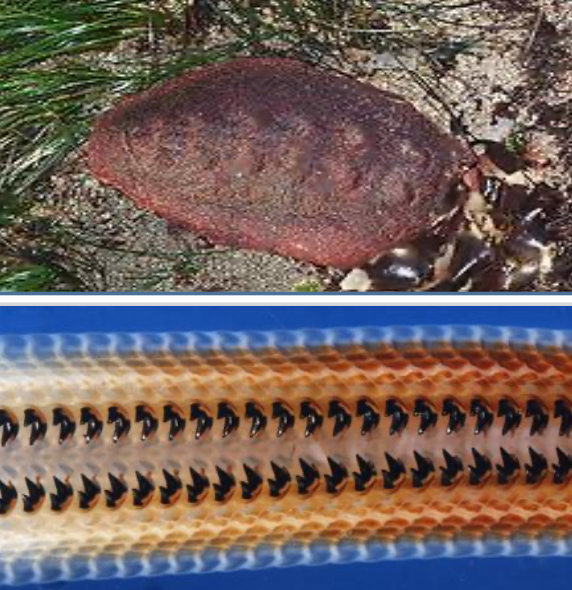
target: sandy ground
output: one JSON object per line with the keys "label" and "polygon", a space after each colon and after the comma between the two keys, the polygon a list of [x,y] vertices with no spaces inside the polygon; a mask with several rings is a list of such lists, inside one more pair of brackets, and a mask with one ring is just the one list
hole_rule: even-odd
{"label": "sandy ground", "polygon": [[[467,132],[476,138],[502,141],[521,129],[526,130],[528,148],[540,163],[534,170],[535,180],[556,187],[565,202],[572,198],[572,144],[572,2],[565,0],[490,0],[489,8],[475,7],[457,11],[458,22],[443,23],[444,33],[463,40],[473,36],[479,39],[472,48],[448,60],[443,56],[443,70],[430,69],[412,50],[398,57],[388,52],[377,54],[362,50],[348,50],[342,67],[357,78],[404,95],[421,110],[447,128],[451,122],[451,112],[458,114]],[[57,253],[62,265],[78,275],[89,290],[98,291],[256,291],[339,290],[346,273],[312,266],[271,254],[218,248],[191,233],[169,225],[152,214],[138,209],[128,200],[114,190],[99,184],[87,170],[82,150],[68,158],[51,179],[49,189],[40,196],[37,212],[45,218],[57,221],[65,237]],[[538,290],[554,290],[570,288],[572,241],[564,236],[551,250],[551,256],[558,258],[559,275],[557,279],[541,276],[529,287]],[[425,91],[439,94],[440,100]]]}

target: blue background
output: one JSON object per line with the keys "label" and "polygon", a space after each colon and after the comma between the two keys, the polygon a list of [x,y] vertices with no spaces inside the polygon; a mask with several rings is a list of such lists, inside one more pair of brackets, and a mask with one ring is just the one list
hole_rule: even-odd
{"label": "blue background", "polygon": [[[572,308],[564,307],[275,307],[122,307],[0,307],[0,333],[108,331],[132,331],[282,329],[371,325],[458,324],[484,324],[512,326],[572,329]],[[97,590],[217,590],[224,587],[234,590],[305,590],[356,590],[383,589],[448,590],[462,586],[463,590],[502,589],[528,590],[572,588],[572,558],[507,558],[501,559],[453,559],[327,566],[240,572],[118,581],[50,584],[50,588]]]}

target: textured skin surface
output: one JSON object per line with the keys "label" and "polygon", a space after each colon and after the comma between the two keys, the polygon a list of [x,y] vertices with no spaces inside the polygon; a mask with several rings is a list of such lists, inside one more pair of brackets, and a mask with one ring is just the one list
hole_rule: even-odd
{"label": "textured skin surface", "polygon": [[[519,551],[514,535],[533,540],[548,536],[555,541],[546,552],[567,552],[572,528],[572,489],[569,478],[554,484],[556,447],[571,455],[572,441],[568,433],[561,434],[554,410],[557,400],[572,400],[572,334],[459,328],[451,330],[359,330],[293,333],[38,337],[0,340],[0,408],[17,421],[20,430],[0,448],[0,482],[16,487],[18,498],[0,518],[0,579],[9,583],[67,578],[127,576],[212,569],[214,551],[218,569],[320,562],[307,548],[317,544],[334,546],[329,560],[366,559],[366,546],[393,547],[392,551],[379,551],[376,558],[399,557],[396,542],[415,549],[430,539],[450,545],[441,555],[454,554],[464,539],[498,541],[497,553]],[[498,465],[500,445],[520,460],[520,469],[507,485],[498,484],[496,466],[478,486],[470,483],[471,448],[476,448]],[[453,398],[466,412],[466,424],[450,435],[445,431],[449,418],[438,412],[436,423],[423,434],[417,432],[421,420],[413,411],[418,398],[439,409],[446,398]],[[84,489],[82,473],[108,490],[108,472],[124,480],[130,488],[118,507],[108,508],[103,492],[89,509],[79,507],[79,492]],[[86,405],[98,411],[104,422],[99,439],[86,443],[78,416]],[[475,397],[487,403],[494,415],[492,425],[480,434],[474,434],[475,418],[466,411]],[[464,471],[451,487],[442,485],[443,447],[463,460]],[[408,425],[394,435],[389,434],[390,420],[382,411],[389,399],[396,400],[409,415]],[[113,442],[114,425],[105,420],[109,406],[121,405],[132,427],[118,443]],[[48,423],[45,439],[29,444],[30,426],[25,426],[25,409],[41,411]],[[508,397],[521,412],[521,423],[509,433],[501,434],[500,401]],[[26,477],[45,486],[47,498],[29,514],[23,511]],[[530,435],[532,420],[523,410],[531,398],[549,408],[549,421],[541,431]],[[189,501],[190,465],[208,477],[212,485],[197,504]],[[58,512],[50,508],[50,494],[55,492],[53,475],[73,487],[72,501]],[[60,428],[51,423],[53,409],[63,407],[76,422],[76,432],[59,444]],[[135,507],[131,489],[137,488],[136,470],[148,477],[156,487],[145,507]],[[309,495],[299,493],[300,458],[317,467],[319,482]],[[299,411],[303,401],[310,401],[323,417],[323,425],[308,437]],[[188,407],[198,400],[213,418],[212,428],[199,438]],[[541,481],[526,481],[530,445],[549,460]],[[365,491],[356,490],[357,453],[375,465],[376,475]],[[180,478],[183,492],[168,505],[161,504],[160,486],[165,486],[164,469]],[[163,412],[166,403],[180,408],[186,427],[171,441]],[[145,441],[141,441],[142,424],[134,418],[141,403],[158,418],[157,431]],[[357,404],[364,399],[380,411],[380,423],[365,435]],[[419,487],[414,486],[415,451],[434,462],[435,472]],[[393,489],[385,487],[383,471],[390,469],[385,452],[402,461],[406,471]],[[348,479],[333,493],[327,486],[330,456],[348,469]],[[333,399],[345,406],[352,422],[342,433],[333,434],[334,419],[328,410]],[[237,487],[222,501],[216,499],[217,465],[235,477]],[[252,499],[243,499],[240,482],[246,481],[244,463],[256,470],[263,481]],[[225,438],[221,436],[224,420],[216,416],[219,403],[231,404],[240,422]],[[293,409],[294,423],[281,437],[277,435],[278,420],[274,415],[275,401]],[[278,497],[271,497],[271,479],[275,478],[271,462],[287,469],[292,479]],[[246,403],[255,401],[268,423],[252,438]],[[297,560],[287,548],[302,548]]]}
{"label": "textured skin surface", "polygon": [[430,227],[451,205],[447,197],[450,187],[472,157],[459,142],[439,130],[403,99],[352,79],[328,73],[294,60],[243,58],[191,72],[124,101],[99,117],[88,146],[90,168],[99,179],[116,187],[143,207],[224,245],[271,251],[319,264],[347,268],[360,265],[380,253]]}

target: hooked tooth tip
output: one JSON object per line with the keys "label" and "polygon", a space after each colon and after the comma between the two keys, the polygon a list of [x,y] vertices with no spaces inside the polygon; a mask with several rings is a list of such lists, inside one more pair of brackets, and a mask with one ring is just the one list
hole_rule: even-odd
{"label": "hooked tooth tip", "polygon": [[362,398],[357,402],[356,411],[356,415],[359,417],[363,417],[363,421],[361,430],[361,434],[365,435],[378,427],[380,420],[380,414],[375,404],[370,400],[366,398]]}
{"label": "hooked tooth tip", "polygon": [[472,452],[475,465],[469,465],[469,484],[475,486],[482,484],[488,477],[492,469],[492,465],[490,459],[485,455],[480,453],[476,448],[472,448]]}
{"label": "hooked tooth tip", "polygon": [[84,510],[88,510],[94,507],[98,502],[101,492],[101,488],[95,478],[91,479],[82,473],[81,478],[85,489],[78,491],[80,509]]}
{"label": "hooked tooth tip", "polygon": [[548,467],[548,462],[544,456],[536,451],[531,447],[528,448],[531,460],[530,464],[525,464],[525,471],[526,475],[525,482],[528,484],[535,484],[540,482],[546,474]]}
{"label": "hooked tooth tip", "polygon": [[0,515],[4,515],[12,511],[16,504],[17,498],[17,493],[15,487],[10,480],[7,484],[0,480]]}
{"label": "hooked tooth tip", "polygon": [[124,480],[123,476],[116,477],[113,473],[109,472],[108,477],[111,488],[110,490],[105,490],[106,502],[106,506],[113,509],[118,507],[123,504],[127,497],[128,487]]}
{"label": "hooked tooth tip", "polygon": [[411,468],[412,478],[412,484],[414,488],[420,488],[425,486],[430,480],[432,474],[434,473],[435,469],[432,461],[426,458],[418,452],[414,450],[413,454],[417,464],[417,468]]}
{"label": "hooked tooth tip", "polygon": [[73,497],[73,489],[67,478],[64,482],[56,476],[53,476],[53,480],[55,485],[56,491],[55,493],[50,493],[51,510],[59,512],[66,510],[69,506]]}
{"label": "hooked tooth tip", "polygon": [[366,492],[374,485],[377,473],[374,463],[365,459],[357,453],[356,460],[359,468],[359,472],[354,472],[354,487],[357,492]]}
{"label": "hooked tooth tip", "polygon": [[47,420],[42,412],[35,408],[27,408],[24,413],[24,427],[31,427],[30,433],[29,444],[31,445],[35,444],[35,442],[43,440],[47,432]]}
{"label": "hooked tooth tip", "polygon": [[339,400],[331,400],[329,404],[328,417],[334,419],[333,436],[336,437],[350,427],[352,420],[351,413],[345,404]]}
{"label": "hooked tooth tip", "polygon": [[142,423],[141,440],[146,441],[153,437],[157,431],[159,422],[155,412],[148,404],[140,404],[136,406],[135,419],[136,423]]}
{"label": "hooked tooth tip", "polygon": [[300,457],[299,462],[302,471],[302,475],[297,475],[296,479],[298,486],[298,493],[302,496],[307,497],[313,494],[319,486],[320,476],[319,472],[315,465],[309,463]]}
{"label": "hooked tooth tip", "polygon": [[570,475],[572,471],[572,457],[566,453],[558,446],[556,449],[558,459],[558,463],[553,465],[554,472],[553,477],[553,482],[557,484],[563,484],[568,480]]}
{"label": "hooked tooth tip", "polygon": [[265,429],[267,424],[267,420],[262,407],[258,404],[252,401],[246,403],[245,410],[245,417],[252,421],[249,433],[250,439],[260,435]]}
{"label": "hooked tooth tip", "polygon": [[73,415],[69,409],[62,407],[58,407],[53,410],[53,425],[56,426],[60,425],[59,444],[62,444],[74,436],[76,428],[76,423]]}
{"label": "hooked tooth tip", "polygon": [[406,474],[405,466],[401,460],[395,458],[387,452],[385,452],[385,456],[388,467],[388,470],[383,469],[382,474],[384,482],[384,489],[394,489],[397,483],[401,481]]}
{"label": "hooked tooth tip", "polygon": [[447,487],[453,485],[459,478],[463,471],[463,463],[459,457],[451,454],[445,449],[442,450],[445,461],[445,467],[441,466],[441,484]]}
{"label": "hooked tooth tip", "polygon": [[172,473],[165,469],[162,469],[163,475],[165,481],[165,485],[159,487],[161,505],[168,506],[174,505],[180,497],[182,490],[182,483],[176,470]]}
{"label": "hooked tooth tip", "polygon": [[281,437],[294,426],[295,418],[293,410],[285,403],[280,401],[273,402],[272,419],[278,419],[277,436]]}
{"label": "hooked tooth tip", "polygon": [[477,417],[473,434],[478,435],[482,433],[486,433],[493,423],[494,416],[489,406],[481,399],[476,398],[471,401],[470,408],[470,415]]}
{"label": "hooked tooth tip", "polygon": [[246,481],[241,481],[242,497],[245,500],[252,500],[259,496],[262,489],[263,480],[260,474],[254,469],[247,464],[243,464],[243,468],[246,476]]}
{"label": "hooked tooth tip", "polygon": [[97,440],[103,431],[103,422],[99,413],[95,408],[86,406],[80,409],[80,425],[88,425],[84,435],[84,439],[87,444]]}
{"label": "hooked tooth tip", "polygon": [[186,421],[182,409],[174,404],[170,403],[163,406],[163,423],[169,423],[169,432],[168,437],[170,441],[172,441],[180,436],[184,432],[186,425]]}
{"label": "hooked tooth tip", "polygon": [[22,498],[23,502],[24,512],[30,513],[38,510],[41,506],[46,495],[45,490],[39,479],[35,482],[26,477],[25,480],[28,490],[28,494],[23,494]]}
{"label": "hooked tooth tip", "polygon": [[303,401],[300,408],[300,419],[306,419],[305,437],[307,438],[321,428],[323,424],[323,415],[321,409],[314,403],[310,401]]}
{"label": "hooked tooth tip", "polygon": [[499,401],[497,416],[500,417],[504,417],[504,421],[502,431],[502,435],[505,435],[519,427],[522,419],[522,415],[520,410],[516,404],[507,398],[504,398]]}
{"label": "hooked tooth tip", "polygon": [[567,399],[560,399],[555,402],[554,411],[554,418],[560,418],[561,420],[559,431],[559,436],[569,436],[572,430],[572,410],[569,403]]}
{"label": "hooked tooth tip", "polygon": [[437,413],[429,402],[423,399],[416,399],[414,406],[414,416],[420,417],[420,421],[418,430],[418,434],[421,435],[425,433],[428,429],[433,427],[436,425],[438,417]]}
{"label": "hooked tooth tip", "polygon": [[341,492],[347,483],[348,471],[342,463],[334,460],[332,457],[328,456],[327,458],[329,466],[330,466],[331,474],[325,474],[326,487],[326,491],[331,494],[337,494]]}
{"label": "hooked tooth tip", "polygon": [[386,417],[391,417],[391,423],[389,431],[390,435],[399,434],[404,430],[408,423],[409,416],[401,404],[396,399],[389,399],[386,401],[385,412]]}
{"label": "hooked tooth tip", "polygon": [[108,415],[107,424],[114,424],[113,442],[116,443],[125,438],[128,434],[130,430],[131,424],[127,411],[120,406],[116,405],[108,407]]}
{"label": "hooked tooth tip", "polygon": [[16,415],[12,412],[6,409],[0,408],[0,425],[2,428],[2,434],[0,439],[2,448],[4,447],[10,442],[15,440],[19,431],[19,424]]}
{"label": "hooked tooth tip", "polygon": [[205,433],[209,431],[213,425],[213,419],[211,413],[201,404],[197,402],[191,404],[190,413],[190,417],[191,421],[196,421],[195,439],[200,440]]}
{"label": "hooked tooth tip", "polygon": [[527,401],[525,417],[532,417],[532,421],[530,429],[530,435],[541,434],[547,426],[549,421],[549,415],[544,405],[538,400],[532,399]]}
{"label": "hooked tooth tip", "polygon": [[223,469],[217,465],[216,470],[219,479],[219,483],[214,483],[213,487],[215,491],[215,501],[222,503],[230,499],[234,492],[236,485],[236,481],[232,473]]}
{"label": "hooked tooth tip", "polygon": [[227,402],[219,402],[218,408],[217,419],[223,420],[222,438],[225,438],[238,429],[240,421],[239,417],[233,406]]}
{"label": "hooked tooth tip", "polygon": [[459,431],[465,426],[466,415],[462,407],[452,398],[447,398],[443,404],[442,415],[450,417],[449,418],[446,431],[448,435]]}
{"label": "hooked tooth tip", "polygon": [[199,472],[192,467],[190,467],[190,472],[192,480],[192,485],[187,485],[188,499],[190,503],[195,504],[202,502],[205,498],[210,487],[210,482],[203,472]]}
{"label": "hooked tooth tip", "polygon": [[270,494],[271,498],[282,498],[287,492],[290,487],[291,481],[291,476],[286,468],[278,465],[273,461],[270,462],[271,466],[274,476],[274,477],[268,479]]}
{"label": "hooked tooth tip", "polygon": [[143,475],[137,469],[136,475],[138,487],[132,489],[133,503],[134,507],[143,508],[151,502],[155,489],[155,487],[151,478],[151,474]]}

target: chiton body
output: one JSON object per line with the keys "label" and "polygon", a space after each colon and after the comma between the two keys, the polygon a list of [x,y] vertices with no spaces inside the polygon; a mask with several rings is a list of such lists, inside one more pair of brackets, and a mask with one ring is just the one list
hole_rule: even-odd
{"label": "chiton body", "polygon": [[465,144],[442,131],[404,99],[361,82],[287,58],[241,58],[195,70],[125,100],[98,118],[88,145],[89,167],[99,179],[116,187],[140,205],[219,244],[271,251],[322,265],[345,269],[360,265],[437,224],[459,200],[453,188],[474,157]]}
{"label": "chiton body", "polygon": [[334,562],[468,555],[572,554],[572,333],[494,328],[435,327],[254,333],[143,334],[5,337],[0,342],[0,581],[9,584],[65,579],[122,577]]}

